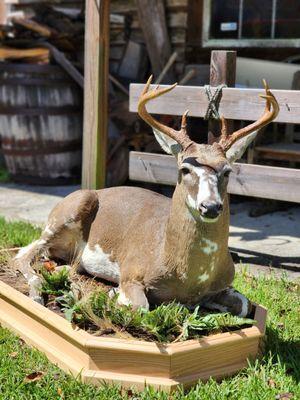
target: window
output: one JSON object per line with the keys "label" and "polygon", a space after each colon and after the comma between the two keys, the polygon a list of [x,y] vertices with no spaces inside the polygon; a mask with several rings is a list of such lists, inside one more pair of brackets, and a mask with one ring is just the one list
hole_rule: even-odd
{"label": "window", "polygon": [[204,0],[203,25],[203,46],[206,47],[269,47],[300,47],[300,1],[294,0]]}

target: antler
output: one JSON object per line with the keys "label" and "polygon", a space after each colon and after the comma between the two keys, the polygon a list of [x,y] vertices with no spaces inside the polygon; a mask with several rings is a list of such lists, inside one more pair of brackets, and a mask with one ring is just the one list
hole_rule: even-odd
{"label": "antler", "polygon": [[176,83],[171,86],[166,88],[159,89],[158,85],[154,90],[148,91],[152,80],[152,74],[148,80],[139,99],[138,106],[138,112],[140,117],[148,124],[153,128],[163,133],[173,139],[183,147],[183,149],[187,148],[192,142],[187,133],[186,124],[186,119],[188,112],[188,110],[183,114],[181,124],[181,128],[179,131],[169,127],[161,123],[155,119],[147,112],[146,108],[146,104],[149,100],[154,99],[174,89],[177,84]]}
{"label": "antler", "polygon": [[219,143],[223,148],[226,152],[235,142],[241,138],[246,136],[255,131],[260,129],[268,124],[274,120],[277,116],[279,112],[279,106],[277,100],[271,92],[265,80],[263,80],[263,84],[265,89],[265,95],[259,95],[266,100],[266,105],[265,110],[262,116],[258,120],[251,124],[229,135],[227,129],[227,123],[224,117],[221,118],[221,122],[222,126],[221,131],[221,138]]}

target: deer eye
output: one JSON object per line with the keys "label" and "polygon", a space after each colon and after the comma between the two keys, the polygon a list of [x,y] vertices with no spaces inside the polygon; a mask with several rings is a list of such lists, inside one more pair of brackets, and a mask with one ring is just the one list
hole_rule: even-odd
{"label": "deer eye", "polygon": [[190,170],[187,168],[182,168],[181,171],[183,175],[186,175],[190,173]]}

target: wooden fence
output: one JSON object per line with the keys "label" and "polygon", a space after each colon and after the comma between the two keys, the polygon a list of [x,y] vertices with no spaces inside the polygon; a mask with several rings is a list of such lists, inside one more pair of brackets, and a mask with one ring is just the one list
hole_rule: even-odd
{"label": "wooden fence", "polygon": [[[229,192],[235,194],[266,198],[296,202],[300,202],[300,169],[272,167],[257,165],[235,163],[229,182]],[[208,100],[205,93],[204,87],[198,87],[178,86],[171,92],[150,102],[147,106],[148,111],[155,114],[182,115],[187,108],[190,116],[201,117],[205,115],[208,105]],[[130,152],[130,179],[134,180],[167,184],[175,184],[177,180],[177,168],[175,160],[172,156],[137,152]],[[219,114],[230,120],[239,120],[254,121],[264,112],[265,101],[258,96],[263,93],[263,89],[252,89],[232,88],[228,87],[223,89],[219,110]],[[280,106],[280,113],[274,122],[300,124],[300,91],[288,90],[272,90]],[[235,52],[213,51],[211,62],[211,83],[215,82],[214,86],[231,81],[231,86],[235,72]],[[130,84],[130,111],[136,112],[139,96],[144,86],[143,84]],[[214,127],[213,140],[218,140],[216,131]],[[225,61],[231,59],[230,63]]]}

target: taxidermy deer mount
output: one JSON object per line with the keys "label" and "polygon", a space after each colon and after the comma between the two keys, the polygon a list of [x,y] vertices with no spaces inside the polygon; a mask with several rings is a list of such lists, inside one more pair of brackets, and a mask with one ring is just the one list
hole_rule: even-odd
{"label": "taxidermy deer mount", "polygon": [[79,256],[81,270],[102,279],[119,285],[119,303],[147,309],[151,305],[175,300],[190,306],[201,305],[211,309],[230,312],[245,317],[251,310],[251,302],[231,287],[234,276],[234,266],[228,248],[229,222],[229,210],[227,194],[227,184],[232,162],[239,158],[256,135],[258,130],[275,119],[279,111],[278,103],[264,81],[265,94],[260,96],[266,101],[265,111],[257,121],[233,133],[228,132],[226,121],[222,117],[220,142],[210,145],[196,143],[189,138],[186,125],[187,111],[182,118],[181,129],[178,131],[164,125],[152,117],[146,110],[146,103],[172,90],[175,86],[150,90],[150,77],[139,99],[138,112],[141,118],[151,126],[160,145],[168,153],[176,156],[178,168],[178,182],[172,199],[142,188],[132,187],[118,187],[99,190],[79,190],[66,197],[50,213],[47,225],[39,240],[20,250],[14,261],[29,282],[31,296],[39,301],[40,280],[32,268],[33,261],[44,253],[67,262]]}

